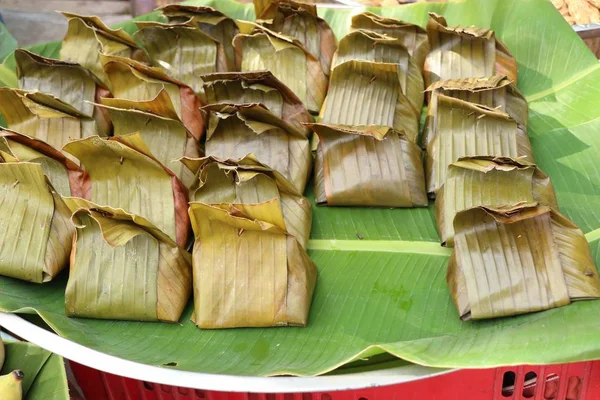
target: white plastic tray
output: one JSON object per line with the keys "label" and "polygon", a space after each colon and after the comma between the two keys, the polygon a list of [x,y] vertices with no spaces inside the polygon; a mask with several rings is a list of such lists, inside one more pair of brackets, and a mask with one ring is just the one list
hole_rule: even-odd
{"label": "white plastic tray", "polygon": [[411,364],[403,366],[374,371],[315,377],[253,377],[212,374],[182,371],[143,364],[126,360],[96,351],[60,337],[23,319],[16,314],[0,313],[0,326],[28,341],[75,362],[109,373],[139,380],[180,387],[208,390],[235,392],[277,393],[292,392],[318,392],[356,389],[383,386],[408,382],[431,377],[451,372],[453,370],[431,368]]}

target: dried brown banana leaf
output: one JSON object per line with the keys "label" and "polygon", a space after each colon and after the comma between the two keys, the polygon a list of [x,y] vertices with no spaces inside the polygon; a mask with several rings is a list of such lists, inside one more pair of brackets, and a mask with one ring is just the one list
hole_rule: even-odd
{"label": "dried brown banana leaf", "polygon": [[462,157],[475,156],[487,156],[516,158],[523,158],[527,161],[534,162],[530,141],[526,133],[518,127],[517,123],[504,112],[439,94],[437,101],[436,113],[433,117],[436,121],[433,138],[427,147],[426,158],[427,192],[433,196],[445,182],[448,166]]}
{"label": "dried brown banana leaf", "polygon": [[86,175],[82,169],[58,150],[43,141],[4,128],[0,128],[0,154],[6,162],[27,162],[40,164],[44,173],[57,193],[62,196],[74,196],[83,197],[89,185]]}
{"label": "dried brown banana leaf", "polygon": [[303,124],[310,123],[314,120],[300,99],[284,84],[269,71],[259,72],[242,72],[216,73],[203,75],[204,88],[208,104],[237,104],[235,105],[258,103],[263,105],[274,114],[299,130],[305,132],[308,137],[309,131]]}
{"label": "dried brown banana leaf", "polygon": [[347,126],[319,124],[313,124],[312,128],[319,138],[314,170],[315,180],[315,200],[317,204],[352,206],[408,207],[427,206],[428,202],[425,190],[425,182],[420,148],[410,141],[402,134],[386,126]]}
{"label": "dried brown banana leaf", "polygon": [[462,320],[502,317],[544,310],[569,304],[572,300],[600,298],[600,279],[588,244],[582,231],[566,218],[550,208],[533,203],[500,209],[478,207],[459,212],[454,220],[455,238],[455,247],[448,266],[447,279],[449,290]]}
{"label": "dried brown banana leaf", "polygon": [[479,206],[500,207],[522,203],[536,202],[557,209],[556,199],[553,186],[549,177],[533,164],[523,160],[497,157],[465,157],[448,166],[446,181],[437,193],[435,204],[435,212],[438,230],[442,245],[453,246],[454,242],[453,238],[454,234],[453,222],[456,214],[463,210]]}
{"label": "dried brown banana leaf", "polygon": [[238,105],[229,105],[218,104],[205,107],[205,110],[210,112],[209,124],[206,137],[205,150],[206,155],[221,159],[232,159],[239,160],[252,153],[259,162],[279,172],[291,182],[299,193],[303,193],[310,173],[312,160],[309,141],[302,132],[293,127],[259,104]]}
{"label": "dried brown banana leaf", "polygon": [[235,55],[233,45],[233,39],[239,32],[236,22],[219,11],[211,7],[176,4],[172,4],[159,8],[167,18],[169,22],[182,23],[195,22],[201,30],[218,41],[223,47],[226,55],[227,63],[227,70],[231,71],[235,70]]}
{"label": "dried brown banana leaf", "polygon": [[157,98],[163,90],[168,96],[168,100],[161,99],[165,108],[173,108],[176,112],[178,117],[198,141],[204,133],[205,124],[204,117],[199,108],[202,106],[202,101],[188,85],[167,75],[160,69],[146,65],[131,59],[113,56],[101,56],[104,67],[113,87],[112,92],[115,98],[140,102],[148,102]]}
{"label": "dried brown banana leaf", "polygon": [[425,62],[426,57],[429,52],[429,45],[426,31],[417,25],[401,21],[396,19],[383,17],[369,12],[363,12],[352,17],[351,30],[363,29],[386,35],[400,40],[414,59],[416,64],[422,69]]}
{"label": "dried brown banana leaf", "polygon": [[423,106],[424,96],[423,92],[424,88],[424,84],[421,70],[400,40],[370,31],[362,30],[357,30],[348,34],[340,40],[339,47],[334,57],[333,65],[334,67],[347,61],[356,60],[360,60],[369,61],[377,63],[384,63],[397,64],[400,83],[403,92],[415,109],[420,111]]}
{"label": "dried brown banana leaf", "polygon": [[263,203],[232,206],[227,204],[209,205],[197,202],[191,202],[189,211],[196,240],[193,249],[194,311],[193,321],[202,329],[244,327],[295,326],[306,326],[317,275],[316,267],[298,241],[286,231],[282,213],[275,199]]}
{"label": "dried brown banana leaf", "polygon": [[103,136],[108,136],[110,132],[110,121],[105,114],[95,108],[92,103],[99,97],[109,95],[107,87],[89,71],[78,64],[46,58],[24,49],[17,49],[15,53],[16,69],[20,88],[29,91],[38,91],[50,94],[70,105],[86,116],[94,118],[98,127],[98,133]]}
{"label": "dried brown banana leaf", "polygon": [[145,54],[141,51],[128,33],[121,29],[114,30],[110,28],[97,17],[93,16],[83,16],[72,13],[61,12],[68,20],[68,26],[67,31],[63,39],[59,56],[60,60],[79,64],[90,71],[109,88],[111,88],[109,80],[103,69],[103,64],[100,59],[100,54],[122,56],[145,60]]}
{"label": "dried brown banana leaf", "polygon": [[79,111],[55,97],[41,92],[28,92],[23,90],[8,88],[0,88],[0,111],[9,129],[44,141],[56,149],[60,149],[71,140],[98,134],[98,130],[94,120],[83,115]]}
{"label": "dried brown banana leaf", "polygon": [[0,213],[0,275],[37,283],[47,282],[51,280],[67,265],[71,248],[71,239],[74,229],[69,221],[70,213],[61,196],[57,194],[47,180],[40,164],[27,162],[0,163],[0,189],[2,206]]}
{"label": "dried brown banana leaf", "polygon": [[64,146],[64,150],[80,160],[90,178],[90,191],[87,199],[97,204],[119,208],[148,220],[183,248],[186,244],[189,231],[189,220],[187,216],[187,190],[175,175],[149,154],[147,147],[138,133],[126,136],[116,137],[106,140],[96,136],[71,142]]}
{"label": "dried brown banana leaf", "polygon": [[180,160],[196,173],[196,181],[190,192],[190,201],[195,201],[207,204],[217,204],[228,203],[235,207],[239,204],[258,204],[276,199],[282,212],[286,231],[297,239],[304,249],[307,245],[312,223],[312,210],[310,202],[280,173],[262,164],[251,154],[237,161],[219,159],[212,157],[193,159],[187,158]]}
{"label": "dried brown banana leaf", "polygon": [[426,86],[441,80],[461,78],[486,77],[494,75],[502,75],[516,83],[517,79],[517,64],[515,59],[503,43],[497,39],[493,30],[474,27],[448,27],[445,18],[434,13],[430,13],[430,18],[427,25],[427,32],[431,49],[426,59],[424,70],[424,75]]}
{"label": "dried brown banana leaf", "polygon": [[398,64],[377,63],[357,60],[351,60],[338,65],[333,69],[327,95],[319,116],[322,123],[336,125],[372,125],[387,126],[404,133],[411,142],[416,142],[419,131],[419,124],[420,108],[415,108],[404,94],[402,86],[402,67]]}
{"label": "dried brown banana leaf", "polygon": [[148,102],[134,102],[121,99],[106,98],[102,100],[103,106],[109,114],[114,126],[114,136],[124,136],[138,132],[154,157],[160,162],[167,167],[188,187],[194,182],[194,175],[190,170],[178,161],[182,156],[194,158],[200,156],[199,141],[188,131],[178,117],[174,109],[168,107],[168,96],[163,89],[156,98]]}
{"label": "dried brown banana leaf", "polygon": [[482,105],[505,112],[516,121],[520,129],[527,133],[528,104],[525,98],[508,78],[496,75],[491,77],[479,78],[466,78],[434,82],[426,91],[431,93],[422,140],[422,145],[425,149],[433,138],[436,122],[435,117],[437,105],[437,98],[439,94]]}
{"label": "dried brown banana leaf", "polygon": [[331,28],[326,21],[318,17],[316,5],[303,3],[290,0],[272,0],[266,8],[262,9],[261,4],[262,0],[254,0],[257,22],[265,26],[271,30],[293,38],[297,40],[313,55],[319,58],[322,68],[326,75],[329,75],[332,59],[337,47],[337,42],[334,34]]}
{"label": "dried brown banana leaf", "polygon": [[192,291],[191,255],[181,248],[167,235],[147,220],[118,208],[97,205],[79,198],[66,198],[65,201],[73,212],[72,221],[76,228],[71,256],[70,272],[65,294],[65,308],[68,316],[105,319],[178,322]]}
{"label": "dried brown banana leaf", "polygon": [[134,36],[141,42],[148,54],[153,65],[161,69],[166,74],[188,85],[204,99],[203,82],[200,75],[208,73],[228,71],[227,62],[223,47],[217,40],[205,33],[194,24],[165,24],[158,22],[145,21],[136,23],[139,29]]}
{"label": "dried brown banana leaf", "polygon": [[319,60],[314,56],[297,40],[290,37],[276,33],[264,27],[248,22],[239,22],[241,31],[234,39],[234,46],[236,53],[236,66],[239,71],[270,71],[297,95],[309,111],[318,113],[320,109],[326,94],[328,81],[327,77],[328,71],[324,71]]}

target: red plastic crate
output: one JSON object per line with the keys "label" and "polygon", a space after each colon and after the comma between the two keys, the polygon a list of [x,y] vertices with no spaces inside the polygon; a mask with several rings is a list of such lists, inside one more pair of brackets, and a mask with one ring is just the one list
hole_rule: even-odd
{"label": "red plastic crate", "polygon": [[88,400],[292,400],[478,400],[600,400],[600,361],[557,365],[506,367],[493,369],[463,370],[433,378],[402,384],[384,387],[323,393],[280,394],[231,393],[188,389],[139,381],[105,373],[71,362],[71,366],[76,379]]}

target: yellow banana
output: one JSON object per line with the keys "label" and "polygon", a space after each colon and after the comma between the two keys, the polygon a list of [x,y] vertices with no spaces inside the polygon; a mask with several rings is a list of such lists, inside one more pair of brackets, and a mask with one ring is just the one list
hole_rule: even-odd
{"label": "yellow banana", "polygon": [[23,372],[20,370],[16,370],[4,376],[0,376],[0,400],[22,400],[22,385],[21,383],[24,376]]}

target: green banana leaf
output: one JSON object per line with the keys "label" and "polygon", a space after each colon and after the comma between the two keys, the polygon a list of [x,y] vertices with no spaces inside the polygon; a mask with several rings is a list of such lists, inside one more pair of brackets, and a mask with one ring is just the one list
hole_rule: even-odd
{"label": "green banana leaf", "polygon": [[1,370],[0,375],[4,375],[16,369],[22,370],[24,374],[24,378],[22,382],[23,392],[24,397],[28,400],[69,400],[69,395],[67,381],[63,358],[59,356],[30,343],[8,341],[5,342],[6,358]]}
{"label": "green banana leaf", "polygon": [[[265,375],[284,374],[311,375],[324,373],[349,362],[386,352],[408,361],[439,367],[491,367],[499,365],[560,363],[600,358],[600,345],[598,341],[600,301],[580,301],[565,307],[527,315],[486,321],[461,322],[451,299],[445,280],[449,251],[440,247],[431,204],[429,208],[411,209],[385,209],[314,207],[313,228],[308,251],[320,272],[307,327],[199,331],[190,320],[191,304],[178,325],[73,319],[67,319],[64,310],[65,274],[42,287],[0,277],[0,309],[24,313],[38,313],[59,334],[84,345],[119,357],[154,365],[176,364],[172,369],[244,375]],[[597,83],[600,79],[600,64],[548,0],[467,0],[445,4],[425,3],[372,11],[425,26],[429,10],[445,15],[450,25],[475,25],[493,29],[517,59],[519,67],[518,85],[530,104],[528,131],[537,163],[552,178],[561,212],[579,226],[586,235],[596,262],[600,264],[600,168],[596,167],[600,154],[600,95]],[[357,10],[321,10],[321,15],[332,27],[338,39],[348,32],[351,17]],[[230,0],[195,2],[216,7],[231,17],[249,19],[253,16],[251,5],[240,5]],[[311,200],[314,196],[310,188],[306,194]]]}

